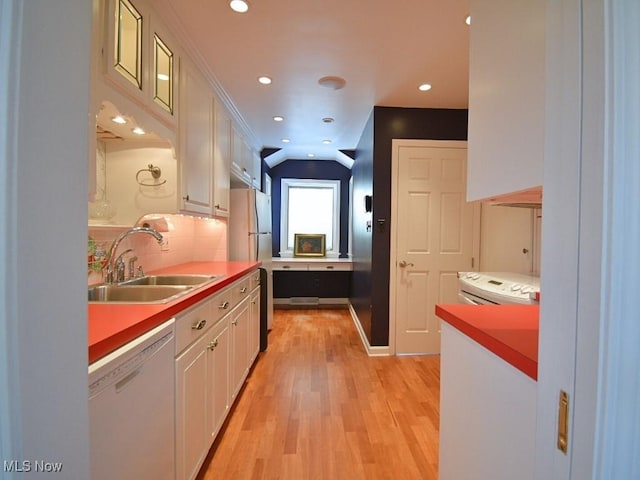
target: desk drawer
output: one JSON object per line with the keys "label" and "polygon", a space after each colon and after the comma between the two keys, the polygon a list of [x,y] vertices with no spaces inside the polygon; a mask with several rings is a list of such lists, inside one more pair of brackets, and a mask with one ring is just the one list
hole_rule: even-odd
{"label": "desk drawer", "polygon": [[304,271],[308,270],[307,263],[297,262],[272,262],[272,270],[277,271]]}
{"label": "desk drawer", "polygon": [[337,262],[324,262],[320,263],[308,263],[308,271],[351,271],[352,269],[351,263]]}

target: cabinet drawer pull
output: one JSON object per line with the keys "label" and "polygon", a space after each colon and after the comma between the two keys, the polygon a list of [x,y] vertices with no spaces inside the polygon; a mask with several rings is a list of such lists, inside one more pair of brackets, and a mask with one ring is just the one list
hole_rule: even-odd
{"label": "cabinet drawer pull", "polygon": [[334,269],[334,266],[330,265],[326,266],[326,269]]}
{"label": "cabinet drawer pull", "polygon": [[246,287],[242,287],[240,290],[241,295],[242,294],[246,293],[247,289]]}
{"label": "cabinet drawer pull", "polygon": [[282,268],[285,269],[289,269],[292,268],[288,265],[283,265]]}
{"label": "cabinet drawer pull", "polygon": [[203,319],[197,322],[193,325],[192,324],[192,329],[197,330],[202,330],[206,325],[207,321]]}
{"label": "cabinet drawer pull", "polygon": [[207,350],[213,351],[218,345],[218,341],[217,339],[211,342],[210,342],[207,348],[209,349]]}
{"label": "cabinet drawer pull", "polygon": [[218,308],[221,309],[227,309],[229,307],[229,303],[228,301],[224,301],[224,302],[220,304]]}

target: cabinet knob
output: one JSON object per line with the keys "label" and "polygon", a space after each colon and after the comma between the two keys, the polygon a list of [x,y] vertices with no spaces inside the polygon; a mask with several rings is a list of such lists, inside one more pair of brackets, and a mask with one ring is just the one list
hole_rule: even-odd
{"label": "cabinet knob", "polygon": [[192,324],[192,329],[197,330],[202,330],[206,325],[207,321],[203,319],[197,322],[193,325]]}
{"label": "cabinet knob", "polygon": [[222,303],[221,303],[218,308],[221,309],[227,309],[229,307],[229,303],[230,302],[226,301]]}
{"label": "cabinet knob", "polygon": [[187,202],[189,201],[189,196],[187,193],[187,195],[182,197],[183,200]]}
{"label": "cabinet knob", "polygon": [[231,323],[233,326],[237,326],[238,322],[238,321],[239,320],[235,319],[231,321]]}
{"label": "cabinet knob", "polygon": [[208,350],[213,351],[218,345],[218,340],[216,339],[208,344]]}
{"label": "cabinet knob", "polygon": [[242,294],[246,293],[247,289],[246,287],[242,287],[240,290],[241,295]]}

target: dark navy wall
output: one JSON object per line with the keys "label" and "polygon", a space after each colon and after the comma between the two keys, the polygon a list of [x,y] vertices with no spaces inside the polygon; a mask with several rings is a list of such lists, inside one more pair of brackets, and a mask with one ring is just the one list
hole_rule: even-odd
{"label": "dark navy wall", "polygon": [[[354,272],[352,278],[352,304],[371,346],[386,346],[389,341],[389,291],[390,237],[389,226],[391,215],[391,169],[392,139],[467,140],[468,110],[382,107],[374,107],[372,114],[366,125],[356,150],[356,158],[352,170],[354,181],[354,215],[353,236]],[[364,194],[373,194],[373,212],[369,217],[358,210]],[[372,220],[371,232],[366,231],[366,219]]]}
{"label": "dark navy wall", "polygon": [[357,315],[363,329],[371,344],[372,336],[371,314],[372,310],[372,264],[372,233],[368,231],[367,224],[373,220],[373,214],[365,212],[364,203],[364,196],[373,194],[374,114],[372,112],[366,124],[356,149],[356,158],[352,169],[353,181],[353,207],[352,244],[353,266],[350,302]]}
{"label": "dark navy wall", "polygon": [[273,246],[273,256],[279,256],[280,247],[281,207],[281,178],[307,179],[339,180],[341,184],[340,193],[340,248],[341,256],[346,257],[348,252],[349,214],[349,181],[351,177],[351,170],[336,161],[318,160],[287,160],[266,171],[272,177],[272,189],[271,196],[272,200]]}

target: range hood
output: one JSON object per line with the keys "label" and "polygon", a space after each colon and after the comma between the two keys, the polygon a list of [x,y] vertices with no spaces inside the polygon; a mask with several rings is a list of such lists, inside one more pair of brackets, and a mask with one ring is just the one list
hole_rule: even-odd
{"label": "range hood", "polygon": [[483,203],[496,206],[506,206],[524,208],[542,208],[542,187],[535,187],[535,188],[493,197],[484,200]]}

